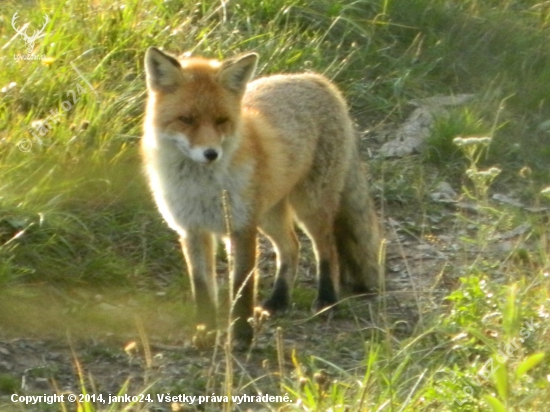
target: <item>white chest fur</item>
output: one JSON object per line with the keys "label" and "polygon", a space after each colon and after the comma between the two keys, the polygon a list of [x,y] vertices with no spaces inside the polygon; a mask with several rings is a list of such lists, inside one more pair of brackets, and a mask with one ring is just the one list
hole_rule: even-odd
{"label": "white chest fur", "polygon": [[221,235],[226,233],[225,215],[222,200],[224,189],[227,193],[233,228],[238,229],[247,225],[250,218],[251,209],[245,193],[249,186],[253,169],[252,165],[243,165],[239,167],[229,167],[228,161],[216,163],[210,165],[197,163],[190,159],[170,144],[163,144],[153,149],[148,155],[147,171],[155,200],[160,211],[169,226],[183,236],[188,230],[203,230],[216,233]]}

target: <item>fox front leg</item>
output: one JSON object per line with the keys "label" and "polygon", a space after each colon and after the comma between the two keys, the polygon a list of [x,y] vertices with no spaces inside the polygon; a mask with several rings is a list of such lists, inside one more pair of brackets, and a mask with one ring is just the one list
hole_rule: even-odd
{"label": "fox front leg", "polygon": [[216,329],[217,297],[217,288],[215,276],[215,241],[212,234],[205,232],[198,232],[189,231],[186,235],[180,239],[188,270],[190,276],[192,293],[195,307],[195,323],[204,325],[209,329]]}
{"label": "fox front leg", "polygon": [[253,329],[248,320],[252,317],[255,304],[256,284],[256,275],[255,271],[256,257],[256,238],[257,232],[255,227],[249,227],[234,233],[231,237],[231,246],[234,251],[234,271],[232,275],[233,301],[231,305],[232,322],[234,322],[234,334],[236,343],[238,348],[246,348],[250,346],[253,338]]}

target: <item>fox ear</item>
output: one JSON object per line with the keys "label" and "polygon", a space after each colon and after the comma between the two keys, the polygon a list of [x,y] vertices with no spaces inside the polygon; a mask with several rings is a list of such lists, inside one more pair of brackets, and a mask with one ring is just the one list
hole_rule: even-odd
{"label": "fox ear", "polygon": [[168,92],[181,81],[182,76],[180,63],[173,57],[166,54],[154,47],[149,47],[146,52],[145,57],[145,68],[148,88],[153,91],[161,91]]}
{"label": "fox ear", "polygon": [[236,58],[224,61],[221,68],[218,76],[222,85],[230,90],[240,94],[244,93],[244,91],[248,82],[253,75],[257,65],[258,55],[255,53],[250,53]]}

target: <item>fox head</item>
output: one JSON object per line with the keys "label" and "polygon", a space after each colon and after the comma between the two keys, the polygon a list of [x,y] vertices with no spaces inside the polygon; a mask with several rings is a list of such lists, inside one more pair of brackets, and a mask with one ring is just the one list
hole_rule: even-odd
{"label": "fox head", "polygon": [[146,127],[153,132],[160,141],[170,142],[187,157],[196,162],[208,164],[219,161],[235,143],[240,128],[241,102],[248,82],[252,76],[256,67],[258,56],[252,53],[221,62],[199,58],[186,58],[179,60],[162,52],[156,48],[152,47],[147,50],[145,57],[145,64],[148,93],[148,101]]}

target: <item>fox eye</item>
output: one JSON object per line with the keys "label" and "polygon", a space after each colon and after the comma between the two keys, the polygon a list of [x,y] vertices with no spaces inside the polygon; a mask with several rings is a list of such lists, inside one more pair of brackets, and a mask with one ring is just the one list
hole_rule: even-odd
{"label": "fox eye", "polygon": [[191,116],[180,116],[178,119],[185,124],[191,126],[195,124],[195,118]]}
{"label": "fox eye", "polygon": [[222,125],[228,122],[229,120],[229,118],[227,117],[220,117],[215,119],[215,124],[218,125]]}

